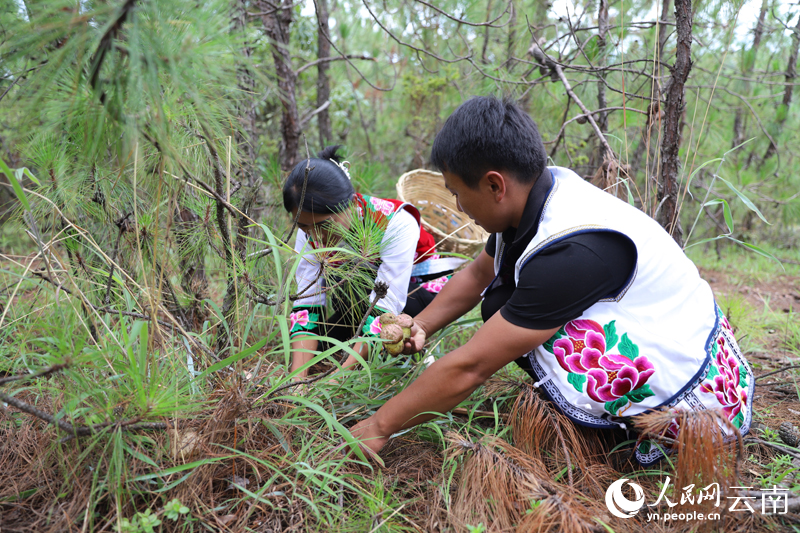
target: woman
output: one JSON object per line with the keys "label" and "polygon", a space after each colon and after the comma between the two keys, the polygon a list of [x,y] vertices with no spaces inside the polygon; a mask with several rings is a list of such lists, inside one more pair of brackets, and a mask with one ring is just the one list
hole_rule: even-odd
{"label": "woman", "polygon": [[[729,421],[721,424],[724,434],[731,435],[730,425],[747,434],[752,418],[753,375],[709,287],[675,241],[648,215],[586,182],[569,169],[546,166],[546,153],[535,122],[513,103],[478,97],[465,102],[450,116],[434,141],[431,159],[443,172],[446,186],[456,196],[459,208],[493,235],[480,257],[452,278],[433,302],[417,317],[406,352],[422,348],[426,338],[482,302],[485,323],[466,344],[436,361],[414,382],[351,431],[373,450],[378,452],[392,434],[452,409],[507,363],[515,361],[535,380],[534,386],[574,423],[597,428],[631,428],[635,416],[657,409],[718,411]],[[635,451],[641,464],[651,464],[663,455],[646,440]],[[674,439],[680,430],[675,423],[666,435]]]}
{"label": "woman", "polygon": [[[380,334],[379,315],[385,312],[404,313],[415,316],[425,308],[447,280],[447,274],[463,261],[455,259],[443,259],[436,256],[434,238],[421,227],[419,211],[410,204],[395,200],[372,197],[356,193],[351,182],[347,162],[342,162],[336,145],[321,150],[317,158],[300,161],[289,175],[283,189],[284,208],[297,220],[298,233],[294,250],[303,256],[296,272],[297,289],[301,297],[295,300],[290,319],[292,346],[292,373],[306,365],[318,348],[318,340],[303,337],[320,335],[343,341],[358,335],[373,336]],[[388,294],[379,300],[360,333],[354,330],[375,297],[372,288],[377,280],[388,284]],[[358,250],[359,254],[344,254],[316,249],[343,248]],[[354,365],[357,361],[351,354],[343,366]],[[357,345],[354,350],[366,356],[366,347]],[[296,377],[308,375],[305,368]]]}

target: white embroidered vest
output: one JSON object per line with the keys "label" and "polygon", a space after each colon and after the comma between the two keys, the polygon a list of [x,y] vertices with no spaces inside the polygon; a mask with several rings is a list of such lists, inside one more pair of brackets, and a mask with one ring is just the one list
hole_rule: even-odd
{"label": "white embroidered vest", "polygon": [[[585,425],[602,427],[620,424],[620,418],[635,415],[663,405],[673,405],[708,373],[712,345],[720,333],[718,310],[710,287],[700,276],[696,267],[657,222],[638,209],[602,191],[566,168],[550,167],[554,182],[541,214],[538,231],[515,265],[515,284],[523,266],[545,248],[567,237],[586,232],[611,231],[626,235],[637,248],[637,261],[633,276],[619,294],[610,295],[587,309],[581,317],[568,323],[551,339],[527,356],[541,385],[565,414]],[[502,237],[498,235],[494,272],[499,272],[503,251]]]}

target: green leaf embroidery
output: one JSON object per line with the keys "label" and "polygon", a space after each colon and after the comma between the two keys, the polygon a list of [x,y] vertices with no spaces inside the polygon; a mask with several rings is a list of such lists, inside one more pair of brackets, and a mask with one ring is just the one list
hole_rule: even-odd
{"label": "green leaf embroidery", "polygon": [[710,367],[709,371],[705,379],[711,381],[713,381],[714,377],[715,377],[720,374],[716,364],[712,363]]}
{"label": "green leaf embroidery", "polygon": [[586,374],[570,373],[568,375],[568,382],[573,385],[574,388],[579,392],[583,392],[583,387],[587,380]]}
{"label": "green leaf embroidery", "polygon": [[649,397],[655,396],[655,393],[651,389],[649,384],[644,384],[644,385],[634,390],[629,392],[626,396],[631,402],[638,403]]}
{"label": "green leaf embroidery", "polygon": [[612,320],[611,322],[603,326],[606,338],[606,351],[611,350],[617,343],[619,339],[618,335],[616,333],[616,328],[615,324],[616,320]]}
{"label": "green leaf embroidery", "polygon": [[644,440],[640,445],[638,451],[643,454],[647,454],[650,452],[651,448],[651,442],[648,440]]}
{"label": "green leaf embroidery", "polygon": [[740,376],[739,386],[742,388],[746,388],[747,386],[747,373],[746,368],[744,364],[740,364],[739,370]]}
{"label": "green leaf embroidery", "polygon": [[376,319],[378,317],[371,316],[369,317],[368,317],[362,329],[362,332],[367,335],[371,334],[370,333],[370,329],[372,324]]}
{"label": "green leaf embroidery", "polygon": [[308,313],[308,323],[305,325],[301,325],[300,323],[296,323],[294,327],[292,328],[291,332],[294,332],[306,330],[311,330],[316,327],[316,325],[319,320],[319,313]]}
{"label": "green leaf embroidery", "polygon": [[733,425],[738,428],[741,428],[744,418],[743,413],[740,411],[732,421]]}
{"label": "green leaf embroidery", "polygon": [[614,415],[616,415],[620,409],[629,403],[628,398],[623,396],[614,401],[605,402],[604,407],[606,411]]}
{"label": "green leaf embroidery", "polygon": [[639,356],[639,349],[637,345],[632,342],[629,338],[626,332],[622,337],[621,341],[619,345],[619,350],[621,354],[633,361]]}
{"label": "green leaf embroidery", "polygon": [[554,353],[553,349],[553,345],[555,341],[562,337],[566,336],[566,333],[563,327],[558,330],[555,334],[542,345],[544,349],[550,353]]}

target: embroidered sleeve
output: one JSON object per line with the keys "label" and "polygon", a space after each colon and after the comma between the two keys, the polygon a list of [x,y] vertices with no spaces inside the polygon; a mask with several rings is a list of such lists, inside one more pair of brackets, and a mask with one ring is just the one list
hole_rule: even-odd
{"label": "embroidered sleeve", "polygon": [[301,334],[312,335],[321,335],[320,325],[323,316],[324,308],[320,306],[315,306],[301,307],[295,306],[292,311],[289,317],[290,337],[293,338]]}

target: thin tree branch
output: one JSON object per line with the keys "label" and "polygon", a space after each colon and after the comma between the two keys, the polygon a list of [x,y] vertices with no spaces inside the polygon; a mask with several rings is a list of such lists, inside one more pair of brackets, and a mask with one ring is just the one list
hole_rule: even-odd
{"label": "thin tree branch", "polygon": [[359,60],[376,61],[376,58],[364,55],[347,54],[343,56],[333,56],[321,58],[307,63],[296,70],[294,75],[298,75],[309,68],[325,63],[335,61],[356,59]]}
{"label": "thin tree branch", "polygon": [[569,95],[581,109],[592,126],[596,135],[604,148],[607,156],[616,160],[614,153],[604,135],[593,117],[593,113],[587,108],[574,92],[560,65],[554,61],[540,48],[538,44],[534,41],[529,50],[529,52],[536,60],[545,65],[558,76]]}

